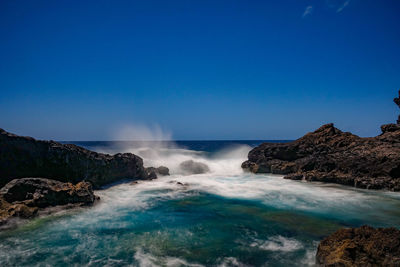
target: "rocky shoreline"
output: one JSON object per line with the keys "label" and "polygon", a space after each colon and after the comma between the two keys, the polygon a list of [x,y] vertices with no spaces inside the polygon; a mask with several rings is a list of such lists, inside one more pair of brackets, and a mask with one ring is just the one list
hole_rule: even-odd
{"label": "rocky shoreline", "polygon": [[[335,183],[367,189],[382,189],[394,191],[400,191],[400,115],[397,124],[381,125],[382,134],[378,136],[369,138],[362,138],[348,132],[342,132],[331,124],[327,124],[312,132],[292,142],[286,143],[263,143],[249,152],[247,161],[242,164],[243,169],[256,173],[265,173],[284,174],[286,179],[313,181]],[[394,102],[400,107],[400,98],[395,98]]]}

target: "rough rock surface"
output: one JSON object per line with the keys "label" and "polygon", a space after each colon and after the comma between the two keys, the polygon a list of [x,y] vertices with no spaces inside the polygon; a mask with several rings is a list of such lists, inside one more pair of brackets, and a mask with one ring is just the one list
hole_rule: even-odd
{"label": "rough rock surface", "polygon": [[324,266],[396,266],[400,266],[400,230],[393,228],[377,228],[377,229],[367,226],[363,226],[359,228],[349,228],[341,229],[321,241],[318,247],[316,258],[317,264]]}
{"label": "rough rock surface", "polygon": [[205,164],[200,162],[196,162],[192,160],[188,160],[183,162],[180,164],[180,167],[185,173],[190,174],[199,174],[206,173],[210,171],[209,167]]}
{"label": "rough rock surface", "polygon": [[27,177],[43,177],[58,180],[64,182],[69,182],[76,183],[83,180],[91,182],[95,188],[123,179],[129,178],[138,179],[148,179],[143,166],[143,160],[134,154],[128,153],[112,155],[97,153],[72,144],[63,144],[52,141],[44,141],[36,140],[30,137],[23,137],[12,134],[0,129],[0,187],[13,179]]}
{"label": "rough rock surface", "polygon": [[46,208],[51,206],[70,205],[90,205],[98,198],[94,195],[91,184],[87,182],[79,182],[78,184],[74,185],[70,183],[64,183],[54,180],[42,178],[22,178],[13,180],[0,189],[0,225],[4,224],[13,217],[28,218],[34,217],[40,209]]}
{"label": "rough rock surface", "polygon": [[[381,126],[382,134],[371,138],[362,138],[348,132],[342,132],[331,124],[325,124],[316,131],[307,134],[299,139],[288,143],[263,143],[249,152],[247,161],[242,164],[243,168],[255,173],[265,173],[284,174],[287,179],[327,182],[336,183],[370,189],[386,189],[400,192],[400,124],[389,124]],[[400,105],[400,101],[396,97],[395,103]]]}

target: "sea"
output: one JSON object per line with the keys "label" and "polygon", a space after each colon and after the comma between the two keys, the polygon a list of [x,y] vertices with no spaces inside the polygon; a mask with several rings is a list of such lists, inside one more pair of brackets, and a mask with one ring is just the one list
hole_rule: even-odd
{"label": "sea", "polygon": [[[94,192],[101,198],[98,203],[91,207],[62,211],[28,221],[17,228],[0,232],[0,266],[314,266],[318,242],[341,227],[357,227],[365,224],[377,227],[400,227],[400,194],[386,191],[364,190],[332,184],[287,180],[279,175],[247,173],[241,169],[241,163],[247,159],[248,152],[264,140],[247,141],[170,141],[68,142],[99,152],[112,154],[127,152],[135,153],[143,158],[145,166],[167,166],[171,174],[151,181],[141,181],[134,183],[128,179]],[[208,165],[209,173],[191,174],[181,168],[181,163],[188,160]]]}

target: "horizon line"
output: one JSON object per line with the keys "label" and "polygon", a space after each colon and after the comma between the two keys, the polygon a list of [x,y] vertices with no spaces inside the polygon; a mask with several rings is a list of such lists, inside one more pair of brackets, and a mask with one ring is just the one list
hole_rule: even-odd
{"label": "horizon line", "polygon": [[69,140],[55,140],[53,141],[60,142],[162,142],[191,141],[242,141],[292,141],[297,139],[183,139],[177,140],[179,139],[175,140],[75,140],[77,141]]}

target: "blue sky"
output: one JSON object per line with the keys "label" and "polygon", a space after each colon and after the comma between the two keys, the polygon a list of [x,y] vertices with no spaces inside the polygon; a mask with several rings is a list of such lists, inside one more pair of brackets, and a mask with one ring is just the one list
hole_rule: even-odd
{"label": "blue sky", "polygon": [[174,139],[295,139],[325,123],[334,122],[338,128],[364,136],[378,135],[380,125],[395,121],[400,110],[391,102],[400,87],[400,1],[356,0],[209,1],[17,1],[1,0],[0,5],[0,127],[15,133],[44,139],[65,140],[111,140],[120,128],[140,125],[157,126],[172,134]]}

